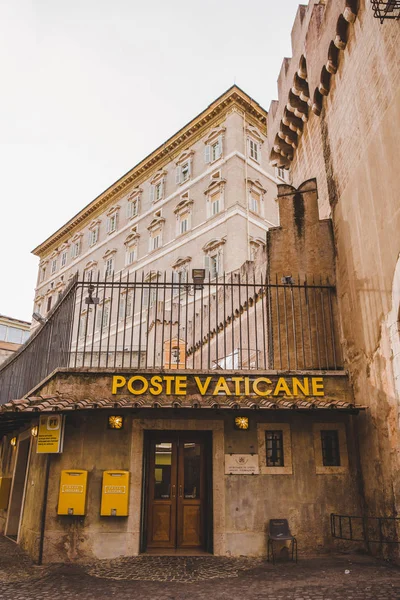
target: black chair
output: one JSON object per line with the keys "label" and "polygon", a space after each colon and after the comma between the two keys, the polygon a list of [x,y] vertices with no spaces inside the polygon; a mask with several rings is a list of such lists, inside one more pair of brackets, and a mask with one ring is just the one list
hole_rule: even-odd
{"label": "black chair", "polygon": [[294,560],[294,550],[295,552],[295,560],[297,564],[297,542],[296,537],[292,535],[289,528],[287,519],[270,519],[269,524],[268,551],[268,563],[270,559],[270,550],[271,548],[272,558],[273,565],[275,561],[273,543],[275,541],[291,541],[292,545],[292,560]]}

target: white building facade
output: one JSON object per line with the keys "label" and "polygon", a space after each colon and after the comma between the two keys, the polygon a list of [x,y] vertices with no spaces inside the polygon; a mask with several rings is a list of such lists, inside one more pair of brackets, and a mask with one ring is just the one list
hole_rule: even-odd
{"label": "white building facade", "polygon": [[259,248],[265,246],[266,229],[279,225],[275,183],[280,182],[268,161],[269,152],[266,125],[267,113],[253,100],[234,85],[203,112],[125,175],[33,251],[40,259],[39,271],[35,299],[35,311],[45,315],[51,310],[60,294],[76,272],[87,280],[116,278],[137,272],[149,278],[165,272],[184,281],[190,276],[192,268],[204,268],[211,279],[239,268],[245,260],[251,260]]}

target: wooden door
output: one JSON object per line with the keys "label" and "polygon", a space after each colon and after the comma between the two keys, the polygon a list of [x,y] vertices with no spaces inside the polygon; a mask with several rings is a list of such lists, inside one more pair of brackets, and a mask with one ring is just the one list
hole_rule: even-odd
{"label": "wooden door", "polygon": [[148,505],[148,527],[147,536],[149,548],[176,548],[176,514],[177,500],[176,496],[177,474],[177,440],[170,436],[161,436],[151,440],[150,447]]}
{"label": "wooden door", "polygon": [[202,548],[204,543],[204,516],[205,512],[204,507],[205,491],[204,478],[205,474],[204,469],[204,445],[202,440],[193,436],[188,435],[179,439],[178,470],[178,476],[177,519],[177,546],[180,548]]}
{"label": "wooden door", "polygon": [[204,544],[205,514],[205,475],[204,442],[199,435],[189,433],[176,435],[166,433],[153,436],[150,442],[150,455],[149,466],[147,548],[202,548]]}

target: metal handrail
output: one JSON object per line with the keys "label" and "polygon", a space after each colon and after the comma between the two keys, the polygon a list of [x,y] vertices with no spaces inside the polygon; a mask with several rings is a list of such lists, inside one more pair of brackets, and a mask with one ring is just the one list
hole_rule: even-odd
{"label": "metal handrail", "polygon": [[261,371],[337,370],[342,368],[337,317],[336,288],[327,281],[292,281],[282,284],[276,276],[274,283],[261,275],[224,274],[205,280],[203,285],[196,289],[180,277],[168,279],[165,273],[150,279],[136,273],[128,275],[87,281],[78,279],[77,274],[47,317],[47,322],[41,326],[18,352],[0,367],[0,404],[21,398],[58,367],[210,370],[224,368],[229,370],[246,369]]}
{"label": "metal handrail", "polygon": [[371,543],[386,544],[400,544],[400,517],[386,517],[366,516],[342,515],[331,513],[330,517],[331,533],[333,538],[349,541],[363,542],[367,544]]}

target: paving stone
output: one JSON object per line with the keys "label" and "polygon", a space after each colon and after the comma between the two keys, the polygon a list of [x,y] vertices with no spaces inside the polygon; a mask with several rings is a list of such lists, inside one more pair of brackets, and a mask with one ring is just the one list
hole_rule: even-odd
{"label": "paving stone", "polygon": [[[183,557],[151,556],[127,557],[81,565],[49,565],[38,567],[10,540],[0,537],[0,600],[103,600],[114,598],[121,600],[209,600],[400,600],[400,569],[387,563],[365,556],[336,555],[332,556],[302,557],[297,564],[289,562],[280,562],[273,565],[259,559],[215,557]],[[346,569],[352,572],[348,575],[343,574]]]}

